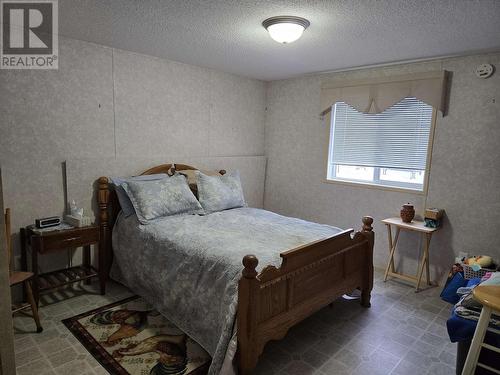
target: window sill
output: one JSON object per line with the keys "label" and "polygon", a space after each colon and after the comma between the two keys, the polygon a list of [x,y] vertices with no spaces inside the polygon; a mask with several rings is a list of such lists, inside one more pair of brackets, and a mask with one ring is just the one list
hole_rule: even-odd
{"label": "window sill", "polygon": [[411,194],[420,195],[426,195],[426,190],[420,190],[408,188],[388,186],[373,184],[373,183],[358,181],[338,180],[326,179],[326,177],[323,181],[324,183],[345,185],[358,187],[361,188],[367,188],[381,190],[391,191]]}

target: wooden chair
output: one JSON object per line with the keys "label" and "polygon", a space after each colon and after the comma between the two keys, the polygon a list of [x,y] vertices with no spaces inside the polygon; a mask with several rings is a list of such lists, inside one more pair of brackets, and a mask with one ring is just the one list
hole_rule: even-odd
{"label": "wooden chair", "polygon": [[500,374],[500,369],[491,367],[477,361],[482,347],[500,354],[500,348],[484,343],[484,338],[493,312],[500,314],[500,286],[494,285],[480,285],[473,289],[473,297],[483,305],[482,309],[465,363],[463,368],[462,375],[474,375],[477,366],[481,367],[492,373]]}
{"label": "wooden chair", "polygon": [[7,242],[7,246],[9,270],[9,281],[11,287],[22,283],[25,288],[26,294],[29,304],[22,304],[13,308],[12,313],[21,312],[31,306],[32,316],[35,321],[38,333],[43,332],[38,313],[38,309],[33,296],[31,285],[31,280],[35,274],[31,272],[12,271],[10,268],[12,253],[11,226],[10,209],[6,207],[5,214],[5,229]]}

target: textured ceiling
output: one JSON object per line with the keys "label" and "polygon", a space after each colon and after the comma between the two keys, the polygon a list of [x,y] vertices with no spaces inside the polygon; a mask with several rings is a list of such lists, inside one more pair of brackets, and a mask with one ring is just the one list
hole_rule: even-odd
{"label": "textured ceiling", "polygon": [[[243,1],[219,0],[143,0],[59,0],[60,35],[114,47],[265,80],[281,79],[308,73],[391,62],[485,51],[500,50],[500,1],[496,0],[312,0],[296,1],[265,0]],[[261,25],[263,19],[278,15],[294,15],[306,18],[312,23],[301,39],[291,45],[281,45],[273,41]]]}

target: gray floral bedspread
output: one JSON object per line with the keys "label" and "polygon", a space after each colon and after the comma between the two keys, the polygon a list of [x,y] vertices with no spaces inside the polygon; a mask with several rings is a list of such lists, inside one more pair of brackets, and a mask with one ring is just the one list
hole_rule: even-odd
{"label": "gray floral bedspread", "polygon": [[164,315],[205,348],[213,358],[209,374],[219,374],[232,333],[236,315],[237,299],[237,285],[242,269],[242,258],[248,254],[255,254],[259,260],[258,271],[268,264],[280,266],[280,252],[339,233],[341,229],[282,216],[265,210],[250,208],[237,208],[203,216],[185,215],[165,217],[147,225],[141,225],[134,214],[126,218],[121,214],[114,227],[113,234],[114,262],[111,276],[123,283],[151,303]]}

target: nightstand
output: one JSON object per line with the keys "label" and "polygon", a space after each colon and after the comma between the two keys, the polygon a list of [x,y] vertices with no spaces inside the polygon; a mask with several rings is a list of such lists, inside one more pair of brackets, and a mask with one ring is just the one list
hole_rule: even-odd
{"label": "nightstand", "polygon": [[[97,252],[100,234],[98,225],[84,227],[58,230],[42,231],[38,231],[36,227],[30,226],[21,229],[21,241],[22,245],[21,254],[21,260],[23,268],[27,270],[27,253],[31,252],[31,269],[34,274],[33,285],[33,291],[35,299],[38,305],[40,295],[69,284],[81,281],[89,284],[92,277],[99,277],[100,285],[100,293],[105,295],[104,255],[98,251],[98,270],[91,265],[90,248],[93,244]],[[83,247],[83,260],[82,265],[62,269],[45,273],[39,273],[38,266],[38,257],[44,254],[59,252],[78,247]]]}

